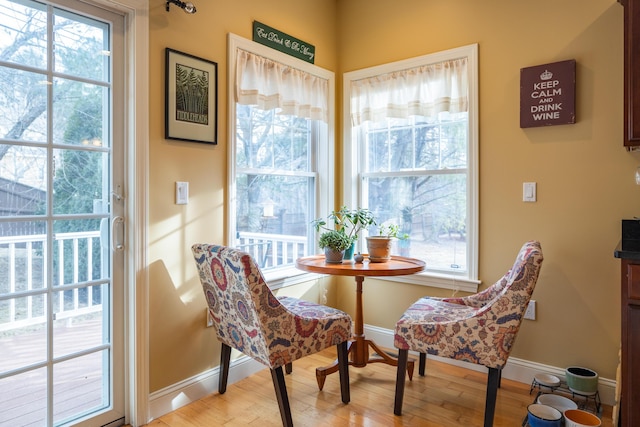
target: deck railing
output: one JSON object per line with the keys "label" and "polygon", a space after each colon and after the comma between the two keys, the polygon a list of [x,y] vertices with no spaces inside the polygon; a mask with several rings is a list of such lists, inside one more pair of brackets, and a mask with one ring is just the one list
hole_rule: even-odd
{"label": "deck railing", "polygon": [[[32,325],[40,324],[46,322],[46,299],[43,294],[45,264],[46,234],[0,237],[0,264],[5,271],[0,273],[0,332]],[[236,246],[252,255],[264,270],[293,264],[296,258],[306,255],[307,241],[306,237],[275,234],[242,232],[238,234]],[[70,272],[65,272],[63,267],[58,267],[57,283],[64,283],[66,276],[75,283],[93,280],[94,247],[100,244],[100,231],[83,232],[55,233],[53,244],[57,246],[56,261],[58,266],[65,266],[65,258],[72,257]],[[64,290],[53,294],[55,319],[60,319],[98,311],[102,309],[101,293],[94,293],[97,285]]]}
{"label": "deck railing", "polygon": [[[44,275],[45,268],[46,234],[11,236],[0,237],[0,261],[6,269],[4,273],[0,273],[0,332],[32,325],[40,324],[46,322],[46,299],[43,294],[45,280]],[[70,273],[73,283],[77,283],[82,274],[82,281],[93,281],[94,245],[100,245],[100,231],[95,231],[81,232],[55,233],[53,245],[57,245],[56,255],[58,268],[58,283],[64,283],[65,271],[65,258],[70,256],[72,260]],[[55,319],[59,319],[102,310],[102,300],[100,292],[94,295],[94,288],[98,285],[63,290],[53,294]],[[80,271],[80,266],[84,266],[86,271]]]}
{"label": "deck railing", "polygon": [[277,234],[261,233],[239,232],[237,238],[236,247],[245,251],[252,255],[262,269],[266,269],[285,266],[294,264],[296,258],[306,255],[307,245],[307,238],[303,236],[297,236]]}

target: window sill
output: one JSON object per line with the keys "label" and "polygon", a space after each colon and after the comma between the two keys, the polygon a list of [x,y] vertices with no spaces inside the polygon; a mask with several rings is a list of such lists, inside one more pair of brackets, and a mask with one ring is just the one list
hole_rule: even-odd
{"label": "window sill", "polygon": [[393,281],[437,288],[448,289],[455,291],[474,293],[478,293],[478,287],[482,282],[478,280],[474,280],[463,277],[458,277],[450,275],[440,275],[432,273],[420,273],[406,276],[397,276],[377,277],[376,279]]}
{"label": "window sill", "polygon": [[275,290],[318,279],[318,278],[324,276],[319,274],[304,272],[292,266],[275,269],[270,271],[262,271],[265,280],[271,290]]}
{"label": "window sill", "polygon": [[[439,275],[432,273],[421,273],[412,275],[396,276],[375,277],[375,279],[393,281],[431,287],[446,289],[463,292],[474,293],[478,293],[478,287],[481,281],[447,275]],[[324,275],[304,272],[292,266],[263,272],[264,277],[268,284],[270,289],[275,290],[314,280]]]}

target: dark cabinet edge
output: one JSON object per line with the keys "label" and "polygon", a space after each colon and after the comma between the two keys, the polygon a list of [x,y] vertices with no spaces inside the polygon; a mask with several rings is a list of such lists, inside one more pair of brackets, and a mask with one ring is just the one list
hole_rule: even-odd
{"label": "dark cabinet edge", "polygon": [[620,242],[614,251],[614,257],[617,258],[621,259],[640,260],[640,251],[630,250],[623,250],[622,247],[622,243]]}

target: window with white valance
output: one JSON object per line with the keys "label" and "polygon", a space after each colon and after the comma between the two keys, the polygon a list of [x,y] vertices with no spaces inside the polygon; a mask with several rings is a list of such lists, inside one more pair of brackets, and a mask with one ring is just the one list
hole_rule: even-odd
{"label": "window with white valance", "polygon": [[406,118],[413,115],[427,117],[432,117],[442,112],[456,113],[468,111],[468,89],[467,58],[465,57],[369,77],[358,80],[351,81],[351,112],[352,124],[357,126],[366,121],[379,121],[386,118]]}
{"label": "window with white valance", "polygon": [[334,175],[334,131],[335,79],[333,73],[260,44],[230,34],[229,39],[229,161],[228,244],[250,252],[261,266],[271,287],[277,287],[303,274],[293,266],[296,258],[317,253],[316,236],[310,221],[327,214],[333,207],[335,186]]}
{"label": "window with white valance", "polygon": [[236,80],[236,101],[243,105],[253,105],[263,110],[279,109],[279,114],[295,116],[328,122],[328,80],[313,74],[253,53],[240,49],[237,53]]}
{"label": "window with white valance", "polygon": [[427,267],[424,273],[401,279],[415,283],[474,292],[477,288],[478,196],[478,145],[477,44],[351,72],[344,74],[344,155],[345,203],[355,206],[366,207],[373,211],[379,223],[398,225],[402,239],[396,239],[395,253],[425,260]]}

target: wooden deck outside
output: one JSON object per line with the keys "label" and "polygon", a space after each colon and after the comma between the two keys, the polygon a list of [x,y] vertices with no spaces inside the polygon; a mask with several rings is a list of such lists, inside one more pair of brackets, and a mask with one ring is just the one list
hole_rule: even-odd
{"label": "wooden deck outside", "polygon": [[[53,399],[54,421],[62,420],[93,408],[103,407],[103,388],[102,379],[103,351],[56,363],[53,367]],[[47,367],[43,366],[34,370],[6,378],[0,379],[0,427],[40,427],[46,425],[47,389]],[[41,364],[46,360],[47,344],[45,327],[43,326],[17,330],[0,335],[0,373],[36,364]],[[102,331],[102,324],[99,319],[86,318],[79,321],[69,319],[56,323],[54,335],[54,353],[57,358],[101,343]],[[104,402],[108,404],[108,394]]]}

